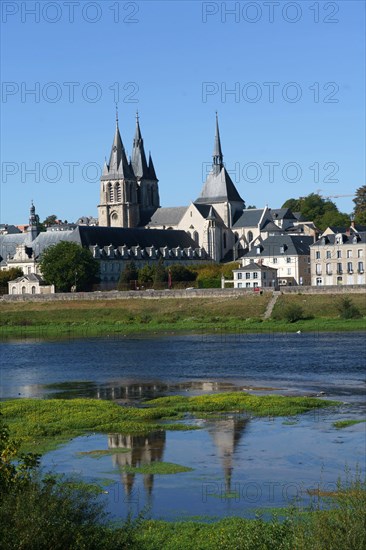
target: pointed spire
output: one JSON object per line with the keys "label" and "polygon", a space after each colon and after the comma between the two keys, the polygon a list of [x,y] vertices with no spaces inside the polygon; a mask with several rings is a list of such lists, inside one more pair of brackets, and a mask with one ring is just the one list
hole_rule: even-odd
{"label": "pointed spire", "polygon": [[132,161],[132,165],[135,176],[140,179],[149,177],[148,173],[148,169],[141,131],[139,121],[139,115],[137,110],[136,115],[136,125],[135,136],[133,142]]}
{"label": "pointed spire", "polygon": [[153,162],[151,154],[151,152],[149,152],[149,163],[148,167],[149,177],[150,179],[158,181],[157,178]]}
{"label": "pointed spire", "polygon": [[[116,103],[116,128],[109,161],[109,164],[107,165],[109,177],[122,178],[131,178],[132,174],[128,163],[125,150],[122,141],[119,129],[118,108]],[[104,167],[103,172],[103,176],[106,176],[105,169],[107,167]]]}
{"label": "pointed spire", "polygon": [[220,136],[218,118],[218,114],[216,111],[216,130],[214,146],[213,157],[213,166],[217,166],[221,169],[223,166],[223,156],[222,152]]}

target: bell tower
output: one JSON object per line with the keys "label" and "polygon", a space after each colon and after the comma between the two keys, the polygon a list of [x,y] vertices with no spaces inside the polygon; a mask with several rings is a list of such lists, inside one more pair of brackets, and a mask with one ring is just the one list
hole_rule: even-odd
{"label": "bell tower", "polygon": [[135,176],[131,165],[128,161],[119,130],[118,112],[116,108],[116,126],[114,138],[110,155],[109,163],[105,162],[101,178],[100,193],[100,203],[98,206],[98,214],[99,226],[131,228],[139,226],[140,218],[138,194],[138,190]]}

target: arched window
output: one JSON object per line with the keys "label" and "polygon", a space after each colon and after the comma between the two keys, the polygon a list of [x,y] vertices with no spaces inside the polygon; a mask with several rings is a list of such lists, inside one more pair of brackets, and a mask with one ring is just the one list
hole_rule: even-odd
{"label": "arched window", "polygon": [[108,201],[110,202],[114,202],[114,189],[112,183],[108,183],[108,192],[107,190],[108,196]]}
{"label": "arched window", "polygon": [[253,235],[252,231],[248,231],[247,236],[248,243],[250,243],[253,239]]}
{"label": "arched window", "polygon": [[24,285],[21,290],[22,294],[25,294],[26,292],[26,288]]}
{"label": "arched window", "polygon": [[31,291],[32,294],[36,294],[36,287],[34,286],[32,286]]}
{"label": "arched window", "polygon": [[194,231],[193,234],[193,240],[197,243],[195,244],[199,245],[199,235],[197,231]]}
{"label": "arched window", "polygon": [[117,202],[121,202],[122,200],[121,186],[118,182],[116,185],[115,192],[116,190],[116,198]]}
{"label": "arched window", "polygon": [[12,288],[12,294],[16,294],[16,288],[14,285]]}

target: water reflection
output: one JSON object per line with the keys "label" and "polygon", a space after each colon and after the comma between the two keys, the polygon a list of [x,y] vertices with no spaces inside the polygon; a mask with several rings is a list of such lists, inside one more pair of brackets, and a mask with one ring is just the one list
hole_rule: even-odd
{"label": "water reflection", "polygon": [[246,428],[248,421],[248,419],[233,417],[216,421],[209,425],[207,429],[212,438],[218,454],[223,469],[225,482],[225,489],[226,493],[231,493],[231,483],[233,472],[233,457],[238,444],[242,437]]}
{"label": "water reflection", "polygon": [[[121,478],[126,497],[132,496],[135,474],[122,471],[126,466],[139,467],[150,464],[156,461],[162,461],[166,442],[166,431],[156,431],[145,435],[130,435],[112,434],[108,436],[108,449],[125,449],[129,451],[125,453],[117,453],[112,455],[113,465],[121,470]],[[143,474],[143,481],[144,487],[148,497],[151,497],[153,488],[154,476],[151,474]]]}

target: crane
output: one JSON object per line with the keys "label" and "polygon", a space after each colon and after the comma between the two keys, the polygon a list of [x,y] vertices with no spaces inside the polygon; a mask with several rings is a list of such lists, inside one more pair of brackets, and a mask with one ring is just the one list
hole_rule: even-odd
{"label": "crane", "polygon": [[327,199],[345,197],[354,197],[355,195],[355,193],[351,194],[342,194],[330,195],[326,196],[322,195],[321,194],[322,189],[317,189],[316,192],[322,199]]}

